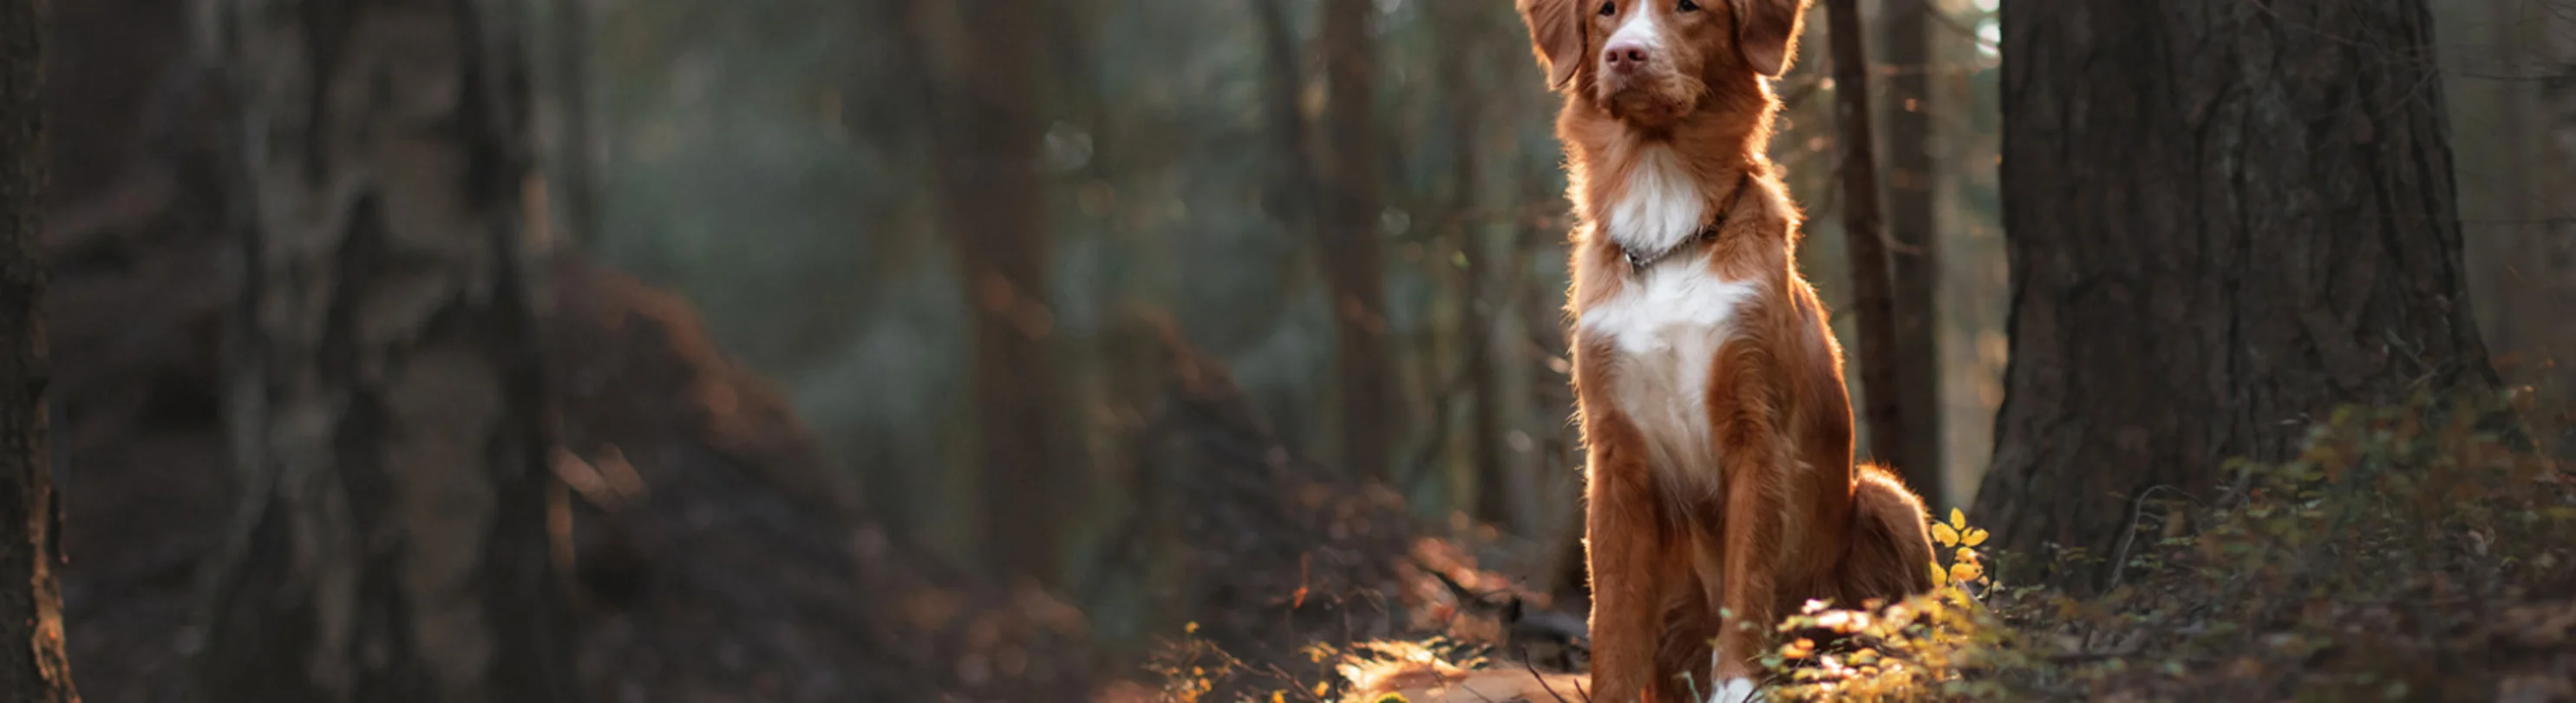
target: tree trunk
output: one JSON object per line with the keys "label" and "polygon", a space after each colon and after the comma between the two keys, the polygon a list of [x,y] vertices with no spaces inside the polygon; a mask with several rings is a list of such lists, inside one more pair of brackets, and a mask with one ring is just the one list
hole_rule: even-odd
{"label": "tree trunk", "polygon": [[531,176],[525,65],[509,6],[468,1],[398,5],[332,0],[226,0],[221,3],[225,55],[244,115],[241,167],[252,206],[228,410],[247,502],[214,565],[195,677],[199,700],[315,702],[549,702],[574,700],[566,598],[549,558],[545,499],[553,437],[522,252],[523,186]]}
{"label": "tree trunk", "polygon": [[2576,184],[2576,15],[2565,3],[2532,8],[2539,34],[2546,39],[2531,52],[2539,56],[2543,70],[2556,77],[2545,86],[2536,109],[2545,130],[2539,134],[2546,145],[2539,158],[2544,170],[2524,191],[2539,194],[2540,206],[2534,211],[2550,213],[2548,217],[2520,230],[2531,253],[2531,268],[2523,277],[2534,284],[2532,318],[2521,322],[2545,338],[2534,343],[2554,363],[2546,380],[2554,387],[2543,399],[2553,403],[2561,457],[2576,462],[2576,213],[2576,199],[2568,196]]}
{"label": "tree trunk", "polygon": [[564,230],[557,237],[556,248],[568,250],[598,238],[601,221],[594,118],[590,98],[591,15],[588,0],[554,0],[548,26],[551,41],[547,41],[558,132],[552,155],[556,187],[552,190]]}
{"label": "tree trunk", "polygon": [[1037,63],[1043,37],[1031,12],[1018,4],[986,0],[923,10],[934,24],[929,37],[974,37],[970,40],[928,41],[937,66],[935,143],[940,210],[974,320],[973,402],[988,557],[998,573],[1050,581],[1055,577],[1059,507],[1054,499],[1063,481],[1051,467],[1059,459],[1053,417],[1057,379],[1048,345],[1054,321],[1048,301],[1051,248],[1039,161],[1044,126],[1038,104]]}
{"label": "tree trunk", "polygon": [[[2567,197],[2576,162],[2576,113],[2568,100],[2576,79],[2566,78],[2576,62],[2576,14],[2565,4],[2496,0],[2483,9],[2493,49],[2473,70],[2516,76],[2560,76],[2549,81],[2502,81],[2485,84],[2482,99],[2463,100],[2453,114],[2465,120],[2492,119],[2483,139],[2489,163],[2485,178],[2471,184],[2484,198],[2463,194],[2465,218],[2493,223],[2469,232],[2469,258],[2483,333],[2504,379],[2515,385],[2533,384],[2542,388],[2540,413],[2560,417],[2576,408],[2576,314],[2576,220],[2567,215],[2576,204]],[[2491,42],[2480,36],[2460,43],[2476,46]],[[2576,421],[2562,428],[2576,434]]]}
{"label": "tree trunk", "polygon": [[1480,68],[1486,65],[1489,10],[1464,3],[1433,5],[1435,26],[1441,46],[1437,75],[1445,93],[1451,171],[1446,232],[1464,266],[1454,267],[1445,259],[1435,265],[1452,268],[1460,283],[1460,369],[1473,393],[1468,408],[1468,458],[1475,480],[1473,514],[1484,522],[1527,536],[1535,527],[1520,506],[1528,487],[1509,472],[1504,459],[1501,412],[1518,404],[1501,395],[1495,348],[1501,303],[1490,296],[1493,274],[1510,271],[1493,249],[1482,207],[1482,154],[1487,132],[1481,128],[1489,99]]}
{"label": "tree trunk", "polygon": [[[1895,304],[1883,229],[1869,91],[1869,66],[1857,0],[1826,0],[1842,153],[1839,169],[1843,194],[1842,210],[1858,326],[1862,410],[1871,458],[1880,462],[1897,462],[1905,457],[1909,418],[1903,412],[1899,354]],[[1924,484],[1912,485],[1916,491],[1927,490]],[[1913,471],[1911,466],[1898,464],[1900,470]],[[1937,354],[1928,348],[1918,353]]]}
{"label": "tree trunk", "polygon": [[1343,464],[1355,477],[1390,480],[1391,441],[1395,434],[1391,397],[1396,381],[1391,371],[1384,302],[1384,272],[1377,239],[1381,211],[1378,166],[1381,162],[1375,111],[1375,64],[1369,27],[1377,5],[1371,0],[1324,0],[1318,45],[1328,82],[1320,160],[1322,224],[1318,243],[1336,329],[1336,359],[1343,431]]}
{"label": "tree trunk", "polygon": [[1268,209],[1279,214],[1292,231],[1315,227],[1321,220],[1314,211],[1319,198],[1313,151],[1308,139],[1309,125],[1299,105],[1305,79],[1293,29],[1281,0],[1252,0],[1263,57],[1263,88],[1265,129],[1271,139],[1272,158],[1279,164],[1279,172],[1272,180],[1272,193],[1266,197]]}
{"label": "tree trunk", "polygon": [[0,699],[33,703],[68,703],[78,700],[65,655],[59,593],[53,569],[59,562],[59,504],[53,491],[48,436],[48,340],[42,310],[46,282],[38,252],[46,178],[41,93],[43,85],[40,0],[0,0],[0,556],[0,640]]}
{"label": "tree trunk", "polygon": [[[2480,392],[2494,381],[2463,291],[2460,226],[2430,19],[2424,1],[2010,0],[2003,6],[2004,136],[2002,175],[2011,277],[2011,357],[1993,467],[1979,492],[1977,515],[2025,565],[2016,572],[2080,590],[2100,585],[2124,555],[2117,551],[2146,490],[2161,487],[2207,498],[2226,481],[2220,462],[2235,456],[2270,462],[2292,456],[2307,426],[2341,403],[2387,403],[2421,390]],[[2081,549],[2099,563],[2040,573],[2049,545]]]}
{"label": "tree trunk", "polygon": [[1939,321],[1940,277],[1939,230],[1935,198],[1936,166],[1932,151],[1931,76],[1934,63],[1928,44],[1933,0],[1882,0],[1885,60],[1894,70],[1884,114],[1887,126],[1889,233],[1899,248],[1891,255],[1893,315],[1897,414],[1902,418],[1902,436],[1893,438],[1896,454],[1878,457],[1894,465],[1928,505],[1938,508],[1948,503],[1944,466]]}

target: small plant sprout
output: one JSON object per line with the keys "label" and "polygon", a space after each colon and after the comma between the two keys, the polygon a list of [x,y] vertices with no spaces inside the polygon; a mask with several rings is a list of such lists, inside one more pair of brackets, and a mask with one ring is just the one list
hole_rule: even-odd
{"label": "small plant sprout", "polygon": [[1984,543],[1989,536],[1986,530],[1969,526],[1962,510],[1953,508],[1946,523],[1936,522],[1931,527],[1930,536],[1943,547],[1955,549],[1953,561],[1946,570],[1936,564],[1932,566],[1932,580],[1937,584],[1981,584],[1985,582],[1985,572],[1978,553],[1971,549]]}

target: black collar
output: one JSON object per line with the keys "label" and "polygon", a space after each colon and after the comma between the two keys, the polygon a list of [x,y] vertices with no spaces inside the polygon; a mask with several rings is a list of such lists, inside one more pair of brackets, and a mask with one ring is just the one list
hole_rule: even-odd
{"label": "black collar", "polygon": [[1709,225],[1685,239],[1660,251],[1643,253],[1633,250],[1618,242],[1615,237],[1609,238],[1611,244],[1618,248],[1630,266],[1631,273],[1639,273],[1683,250],[1692,248],[1714,239],[1722,230],[1745,191],[1754,186],[1755,169],[1747,165],[1735,186],[1719,209],[1713,215]]}

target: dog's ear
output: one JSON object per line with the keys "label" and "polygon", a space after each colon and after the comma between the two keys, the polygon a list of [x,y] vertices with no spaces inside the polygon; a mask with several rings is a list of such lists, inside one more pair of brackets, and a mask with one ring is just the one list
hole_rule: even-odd
{"label": "dog's ear", "polygon": [[1766,76],[1779,77],[1788,69],[1794,58],[1802,20],[1810,0],[1732,0],[1736,23],[1738,52],[1752,69]]}
{"label": "dog's ear", "polygon": [[1587,57],[1585,48],[1587,27],[1578,5],[1583,0],[1516,0],[1518,8],[1529,29],[1535,52],[1548,74],[1548,85],[1553,89],[1561,89],[1567,86]]}

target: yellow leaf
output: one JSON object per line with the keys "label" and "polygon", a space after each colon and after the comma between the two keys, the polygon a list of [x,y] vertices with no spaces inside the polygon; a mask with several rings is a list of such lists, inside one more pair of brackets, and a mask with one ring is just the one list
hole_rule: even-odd
{"label": "yellow leaf", "polygon": [[1927,564],[1932,582],[1936,585],[1945,584],[1948,582],[1946,577],[1947,573],[1936,563]]}
{"label": "yellow leaf", "polygon": [[1962,510],[1954,507],[1950,514],[1950,523],[1953,528],[1960,530],[1964,530],[1968,527]]}
{"label": "yellow leaf", "polygon": [[1972,547],[1977,546],[1985,542],[1989,536],[1987,531],[1983,529],[1970,529],[1963,534],[1962,541],[1962,545]]}
{"label": "yellow leaf", "polygon": [[1954,528],[1946,524],[1936,523],[1931,526],[1931,535],[1934,540],[1944,546],[1954,546],[1958,543],[1960,535]]}
{"label": "yellow leaf", "polygon": [[1782,657],[1789,659],[1798,659],[1806,657],[1813,653],[1814,644],[1812,640],[1801,638],[1782,647],[1780,651]]}
{"label": "yellow leaf", "polygon": [[1189,622],[1185,624],[1184,633],[1194,633],[1198,630],[1199,626],[1197,622]]}
{"label": "yellow leaf", "polygon": [[1314,696],[1320,699],[1326,696],[1329,691],[1329,684],[1324,682],[1318,682],[1314,688]]}
{"label": "yellow leaf", "polygon": [[1973,562],[1964,562],[1952,565],[1949,575],[1953,581],[1965,583],[1979,582],[1983,580],[1982,568]]}
{"label": "yellow leaf", "polygon": [[1965,547],[1961,547],[1956,551],[1954,561],[1961,562],[1970,562],[1975,560],[1977,556],[1973,550]]}

